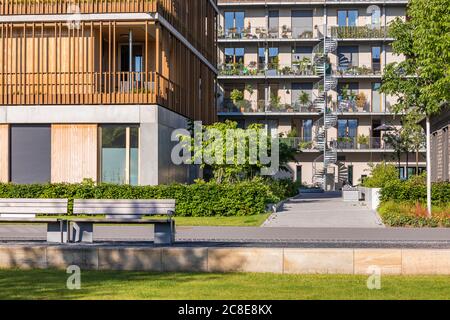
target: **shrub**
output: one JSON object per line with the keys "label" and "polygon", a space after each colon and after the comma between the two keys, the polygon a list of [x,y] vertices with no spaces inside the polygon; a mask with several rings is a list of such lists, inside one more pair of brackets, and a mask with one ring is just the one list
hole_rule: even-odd
{"label": "shrub", "polygon": [[296,196],[299,193],[299,189],[302,185],[298,182],[294,182],[290,179],[283,179],[277,180],[267,179],[266,182],[269,185],[272,192],[277,198],[282,200],[285,199]]}
{"label": "shrub", "polygon": [[371,176],[362,181],[362,186],[370,188],[383,188],[387,183],[400,181],[399,178],[399,174],[397,168],[393,165],[382,162],[376,165],[375,166],[371,165]]}
{"label": "shrub", "polygon": [[[404,181],[396,180],[387,182],[381,191],[381,199],[383,202],[393,200],[419,202],[425,202],[427,198],[426,181],[425,176],[415,176],[417,177],[412,177],[408,180]],[[450,183],[446,182],[441,182],[432,184],[432,203],[435,205],[450,203]]]}
{"label": "shrub", "polygon": [[176,216],[245,216],[265,213],[267,204],[280,201],[282,194],[279,183],[267,183],[261,179],[231,184],[218,184],[214,182],[202,182],[191,185],[178,184],[154,186],[136,186],[101,184],[96,185],[89,181],[79,184],[36,184],[30,185],[0,184],[0,198],[69,198],[69,212],[72,213],[73,199],[177,199]]}
{"label": "shrub", "polygon": [[427,211],[424,205],[419,202],[415,203],[394,201],[388,201],[381,204],[378,211],[384,223],[391,227],[450,227],[450,206],[447,204],[441,208],[437,206],[433,208],[433,214],[432,218],[427,217]]}

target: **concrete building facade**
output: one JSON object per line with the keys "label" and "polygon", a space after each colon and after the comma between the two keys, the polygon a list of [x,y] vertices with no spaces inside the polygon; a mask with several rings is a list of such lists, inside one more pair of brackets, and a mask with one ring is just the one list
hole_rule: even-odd
{"label": "concrete building facade", "polygon": [[[390,110],[396,99],[380,92],[383,68],[390,63],[400,61],[405,58],[393,54],[388,30],[390,22],[398,18],[405,19],[407,1],[401,0],[356,1],[352,0],[278,1],[247,1],[219,0],[219,72],[218,115],[221,120],[230,119],[238,122],[242,128],[252,123],[262,123],[274,134],[280,135],[286,142],[298,149],[297,162],[290,164],[290,177],[307,185],[319,185],[332,190],[340,188],[345,181],[356,186],[369,172],[369,164],[384,161],[391,161],[397,165],[403,176],[416,170],[415,154],[402,155],[399,162],[392,146],[386,142],[384,127],[399,128],[402,121]],[[425,157],[421,152],[419,161],[420,171],[425,167]]]}
{"label": "concrete building facade", "polygon": [[0,5],[0,181],[18,183],[66,182],[71,183],[89,179],[99,182],[139,185],[153,185],[178,181],[183,183],[195,177],[187,166],[175,166],[170,159],[172,148],[171,134],[174,129],[187,128],[189,120],[200,120],[207,124],[217,120],[215,106],[217,66],[217,5],[215,0],[156,0],[77,2],[66,0],[20,3],[16,1],[4,0]]}

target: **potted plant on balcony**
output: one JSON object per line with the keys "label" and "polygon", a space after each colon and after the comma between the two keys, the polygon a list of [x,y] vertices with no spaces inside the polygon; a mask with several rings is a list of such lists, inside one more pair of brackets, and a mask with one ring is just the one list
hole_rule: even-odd
{"label": "potted plant on balcony", "polygon": [[370,140],[368,136],[364,135],[359,135],[358,138],[358,144],[360,145],[360,149],[367,149],[369,148]]}
{"label": "potted plant on balcony", "polygon": [[362,112],[364,111],[367,104],[367,100],[366,95],[362,92],[360,92],[356,97],[356,105],[358,109],[358,111]]}
{"label": "potted plant on balcony", "polygon": [[[244,100],[244,94],[241,90],[235,89],[230,93],[230,97],[233,102],[233,104],[237,107],[239,107],[240,103],[240,102]],[[240,111],[243,112],[243,110]]]}
{"label": "potted plant on balcony", "polygon": [[283,25],[282,28],[282,38],[289,38],[289,34],[291,33],[291,29],[286,25]]}
{"label": "potted plant on balcony", "polygon": [[299,149],[302,150],[310,150],[312,149],[313,145],[312,141],[301,141],[298,146]]}
{"label": "potted plant on balcony", "polygon": [[304,91],[302,91],[298,98],[298,101],[303,110],[305,110],[310,104],[310,97],[308,93]]}
{"label": "potted plant on balcony", "polygon": [[276,94],[272,94],[270,98],[270,110],[273,111],[278,111],[280,110],[281,102],[281,97],[280,97]]}

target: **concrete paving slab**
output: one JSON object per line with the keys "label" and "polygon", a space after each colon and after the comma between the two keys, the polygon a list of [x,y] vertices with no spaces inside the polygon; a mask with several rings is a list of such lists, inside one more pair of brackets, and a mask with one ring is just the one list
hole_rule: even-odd
{"label": "concrete paving slab", "polygon": [[385,228],[376,212],[372,211],[365,205],[361,203],[344,202],[339,193],[326,193],[322,194],[303,194],[286,202],[283,206],[281,211],[271,216],[263,227],[281,227],[304,228]]}

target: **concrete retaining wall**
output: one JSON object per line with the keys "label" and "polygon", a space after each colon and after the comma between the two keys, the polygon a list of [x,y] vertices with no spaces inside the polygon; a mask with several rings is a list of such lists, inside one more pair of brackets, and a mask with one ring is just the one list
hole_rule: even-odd
{"label": "concrete retaining wall", "polygon": [[280,248],[158,248],[90,247],[67,247],[37,246],[33,247],[17,246],[0,246],[0,268],[38,269],[47,268],[65,269],[70,265],[78,265],[81,269],[98,270],[127,270],[161,272],[254,272],[294,274],[367,274],[370,266],[378,266],[383,274],[398,275],[450,275],[450,250],[430,249],[302,249]]}

